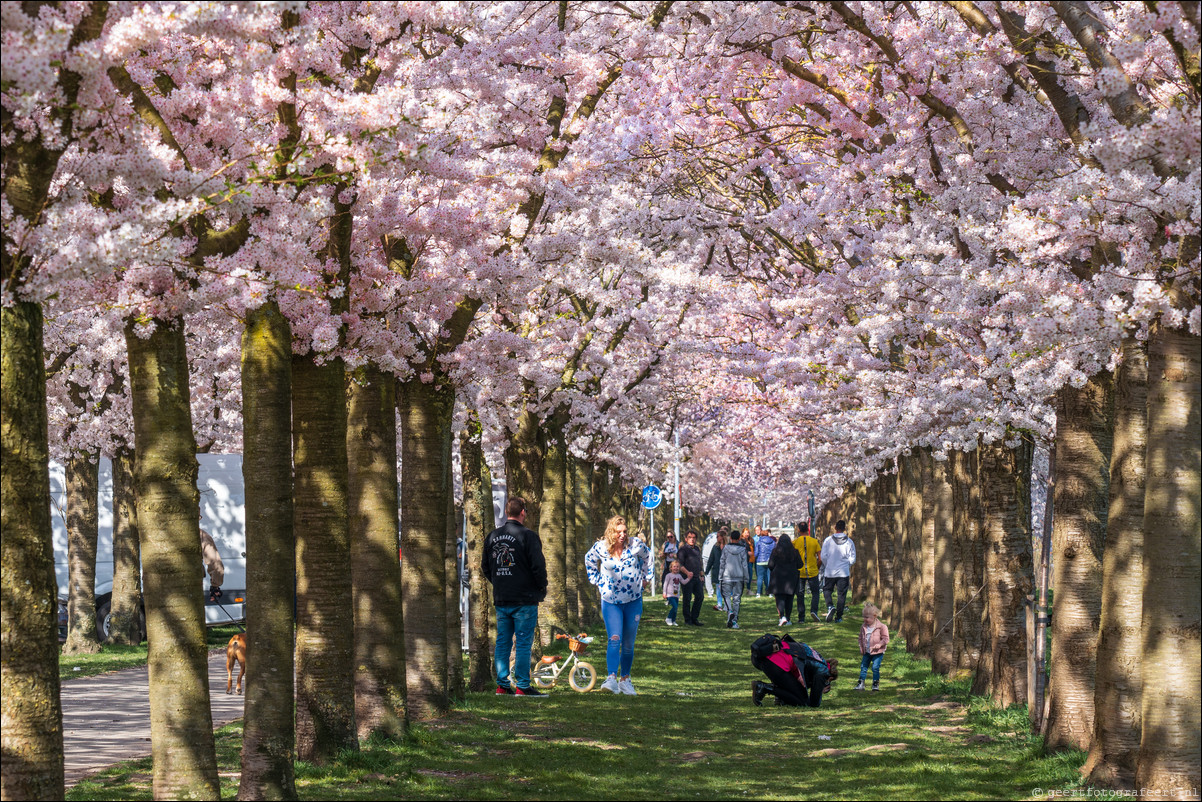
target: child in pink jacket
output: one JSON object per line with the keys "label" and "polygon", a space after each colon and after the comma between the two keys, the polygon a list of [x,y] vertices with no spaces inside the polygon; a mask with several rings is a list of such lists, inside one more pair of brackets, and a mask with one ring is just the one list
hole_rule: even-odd
{"label": "child in pink jacket", "polygon": [[859,635],[859,645],[862,656],[859,682],[855,690],[866,690],[865,683],[868,669],[871,664],[873,675],[872,691],[879,691],[879,678],[881,661],[890,639],[888,627],[878,619],[879,608],[870,603],[864,606],[863,613],[864,622]]}

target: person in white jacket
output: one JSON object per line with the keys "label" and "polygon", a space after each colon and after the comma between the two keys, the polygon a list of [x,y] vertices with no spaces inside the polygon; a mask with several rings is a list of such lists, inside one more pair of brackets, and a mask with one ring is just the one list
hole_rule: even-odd
{"label": "person in white jacket", "polygon": [[[825,572],[824,596],[827,606],[826,621],[842,622],[851,569],[857,559],[855,546],[846,533],[846,521],[841,520],[836,523],[834,534],[823,542],[821,552],[821,561]],[[838,589],[837,608],[832,602],[832,591]]]}

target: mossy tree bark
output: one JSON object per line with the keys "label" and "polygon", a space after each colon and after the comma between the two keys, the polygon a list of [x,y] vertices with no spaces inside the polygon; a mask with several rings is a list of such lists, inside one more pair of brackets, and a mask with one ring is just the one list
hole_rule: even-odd
{"label": "mossy tree bark", "polygon": [[956,666],[953,631],[955,608],[955,558],[953,546],[953,495],[950,460],[932,460],[932,480],[931,484],[933,529],[932,554],[933,566],[931,595],[934,627],[931,644],[932,670],[942,674],[950,674]]}
{"label": "mossy tree bark", "polygon": [[348,492],[346,374],[342,359],[328,358],[320,365],[313,353],[292,357],[292,387],[294,490],[294,526],[297,553],[296,712],[297,758],[320,764],[334,759],[342,749],[358,749],[354,694],[354,621],[348,517]]}
{"label": "mossy tree bark", "polygon": [[[63,799],[63,737],[58,674],[57,597],[50,512],[49,458],[41,308],[35,303],[18,302],[0,308],[0,430],[2,434],[3,470],[0,474],[0,575],[3,637],[0,641],[0,687],[4,701],[3,734],[4,769],[0,776],[0,795],[5,799]],[[10,259],[8,247],[4,247],[4,259]]]}
{"label": "mossy tree bark", "polygon": [[[0,693],[5,707],[0,735],[4,764],[0,777],[0,799],[61,799],[64,793],[61,707],[58,682],[57,597],[50,511],[48,430],[42,311],[38,303],[24,299],[23,289],[35,264],[13,232],[27,230],[25,225],[5,225],[0,232],[0,279],[6,299],[0,311],[0,434],[3,469],[0,473],[0,605]],[[56,75],[62,103],[43,110],[56,129],[58,143],[47,143],[39,132],[16,134],[13,115],[7,107],[3,112],[3,196],[14,217],[31,228],[41,223],[58,163],[72,137],[73,115],[82,76],[62,67]],[[92,3],[72,32],[69,45],[72,49],[101,35],[109,4]],[[25,4],[11,14],[38,14],[38,5]]]}
{"label": "mossy tree bark", "polygon": [[855,485],[853,518],[849,520],[849,532],[857,550],[857,561],[852,570],[852,585],[849,591],[849,598],[859,602],[871,600],[876,601],[878,592],[877,581],[877,554],[874,491],[861,482]]}
{"label": "mossy tree bark", "polygon": [[984,523],[983,536],[985,552],[984,576],[987,586],[984,593],[988,610],[987,627],[983,632],[981,656],[973,692],[989,696],[1001,707],[1026,703],[1027,696],[1026,598],[1034,589],[1033,559],[1031,536],[1030,479],[1034,444],[1025,439],[1013,450],[998,442],[984,446],[980,455],[980,476]]}
{"label": "mossy tree bark", "polygon": [[189,375],[183,320],[157,320],[154,331],[145,339],[136,333],[134,320],[127,323],[125,333],[129,361],[137,461],[135,479],[147,622],[154,798],[159,799],[215,799],[219,793],[209,691],[205,623],[200,577],[198,464],[190,408]]}
{"label": "mossy tree bark", "polygon": [[592,587],[588,582],[584,561],[585,555],[594,542],[591,509],[592,491],[595,474],[592,463],[584,459],[574,458],[572,462],[573,484],[573,501],[574,525],[573,529],[574,555],[569,567],[575,589],[574,595],[576,619],[581,630],[593,625],[594,614],[599,614],[599,602],[595,603],[589,592]]}
{"label": "mossy tree bark", "polygon": [[536,415],[524,409],[519,416],[517,430],[511,433],[510,441],[504,453],[508,497],[522,497],[527,503],[526,527],[541,534],[540,525],[543,516],[542,500],[547,442],[546,433],[541,422]]}
{"label": "mossy tree bark", "polygon": [[1200,612],[1198,578],[1202,568],[1200,557],[1200,521],[1202,517],[1202,485],[1200,443],[1202,439],[1202,342],[1197,335],[1156,325],[1149,338],[1146,485],[1144,512],[1143,637],[1143,686],[1149,690],[1171,684],[1172,693],[1143,693],[1141,709],[1141,744],[1136,773],[1136,787],[1160,789],[1163,798],[1195,798],[1200,784]]}
{"label": "mossy tree bark", "polygon": [[447,376],[437,372],[428,384],[417,378],[398,383],[397,391],[402,455],[401,488],[401,526],[403,591],[404,595],[407,710],[410,720],[428,720],[445,714],[449,705],[447,631],[446,590],[446,549],[451,473],[451,427],[455,392]]}
{"label": "mossy tree bark", "polygon": [[566,560],[567,516],[567,453],[564,428],[566,409],[554,413],[544,427],[546,446],[541,495],[541,509],[540,528],[536,529],[540,537],[547,570],[548,588],[545,600],[539,607],[539,626],[542,644],[544,648],[554,643],[554,634],[568,634],[570,629],[567,606],[567,564]]}
{"label": "mossy tree bark", "polygon": [[897,472],[880,476],[877,499],[878,505],[877,519],[879,535],[878,534],[880,589],[880,597],[885,617],[893,622],[893,632],[897,631],[899,599],[899,586],[896,579],[899,572],[898,559],[902,537],[902,512],[900,500],[900,476]]}
{"label": "mossy tree bark", "polygon": [[467,422],[460,436],[461,467],[466,519],[465,543],[467,564],[470,578],[469,613],[469,674],[467,682],[467,690],[479,692],[493,689],[492,629],[490,625],[491,586],[480,570],[484,538],[495,526],[491,488],[491,475],[482,451],[482,426],[474,412],[469,412]]}
{"label": "mossy tree bark", "polygon": [[458,539],[463,520],[454,502],[453,491],[446,496],[446,525],[444,558],[447,581],[445,585],[447,661],[447,680],[448,698],[451,703],[462,701],[465,697],[465,687],[462,656],[463,638],[461,606],[462,580],[458,570]]}
{"label": "mossy tree bark", "polygon": [[375,733],[396,740],[404,736],[404,653],[401,566],[397,558],[399,545],[399,512],[395,378],[373,367],[362,367],[352,373],[349,384],[347,443],[351,568],[354,598],[355,708],[358,737],[363,740]]}
{"label": "mossy tree bark", "polygon": [[917,451],[921,494],[921,568],[920,603],[918,611],[915,654],[929,659],[932,655],[935,626],[934,594],[935,582],[935,524],[937,503],[935,463],[930,448],[926,447]]}
{"label": "mossy tree bark", "polygon": [[247,649],[252,658],[246,676],[240,799],[296,799],[294,764],[296,754],[294,658],[294,621],[296,574],[292,463],[292,365],[290,325],[273,300],[248,313],[241,341],[241,376],[244,436],[243,471],[246,500],[247,586]]}
{"label": "mossy tree bark", "polygon": [[1047,743],[1050,749],[1088,749],[1094,732],[1094,701],[1097,636],[1101,615],[1102,561],[1109,505],[1109,474],[1112,448],[1113,414],[1112,376],[1108,373],[1096,374],[1080,389],[1067,386],[1057,393],[1056,473],[1052,543],[1052,657],[1048,693]]}
{"label": "mossy tree bark", "polygon": [[1140,706],[1142,647],[1145,468],[1147,437],[1147,347],[1129,335],[1123,342],[1123,360],[1116,373],[1114,385],[1114,439],[1110,465],[1109,506],[1102,569],[1102,598],[1094,698],[1095,726],[1093,742],[1082,774],[1095,786],[1111,788],[1133,788],[1140,741]]}
{"label": "mossy tree bark", "polygon": [[141,562],[136,506],[136,498],[133,477],[135,454],[132,449],[120,449],[112,460],[113,490],[113,550],[114,566],[113,587],[110,605],[110,618],[109,635],[106,643],[122,645],[135,645],[141,642],[144,625],[142,616]]}
{"label": "mossy tree bark", "polygon": [[984,587],[984,561],[979,471],[979,448],[972,451],[955,451],[951,456],[953,499],[953,544],[954,566],[953,573],[955,618],[952,629],[956,668],[960,671],[976,672],[981,650],[982,621],[987,609]]}
{"label": "mossy tree bark", "polygon": [[98,653],[100,649],[100,635],[97,623],[97,609],[95,592],[97,547],[99,520],[98,498],[99,484],[99,453],[95,451],[71,453],[65,467],[66,493],[66,523],[68,546],[68,635],[62,651],[67,654]]}
{"label": "mossy tree bark", "polygon": [[905,642],[907,650],[914,652],[917,647],[919,612],[922,596],[923,551],[922,546],[922,476],[919,454],[912,453],[900,458],[899,486],[902,518],[901,525],[901,542],[895,563],[895,606],[898,619],[898,634]]}

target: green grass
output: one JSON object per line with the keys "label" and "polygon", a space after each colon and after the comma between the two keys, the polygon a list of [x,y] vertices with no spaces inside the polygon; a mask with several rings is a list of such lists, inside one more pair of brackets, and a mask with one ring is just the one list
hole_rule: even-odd
{"label": "green grass", "polygon": [[[137,646],[127,646],[105,645],[99,653],[66,655],[60,653],[59,667],[60,681],[98,675],[124,669],[144,666],[147,661],[147,644],[143,643]],[[211,628],[207,630],[207,644],[209,649],[222,648],[226,645],[232,635],[242,631],[240,627],[233,625]]]}
{"label": "green grass", "polygon": [[[841,661],[842,674],[819,710],[751,706],[750,682],[764,677],[750,665],[748,646],[763,631],[777,631],[770,599],[744,600],[742,631],[728,631],[710,608],[702,616],[705,628],[665,627],[661,601],[648,598],[632,674],[640,696],[628,697],[601,692],[578,694],[561,684],[543,701],[471,693],[446,719],[413,726],[403,743],[372,742],[327,767],[297,764],[297,786],[303,799],[647,799],[844,798],[855,799],[1034,799],[1036,790],[1079,788],[1082,752],[1045,756],[1041,740],[1028,734],[1025,707],[1000,710],[968,694],[968,684],[931,676],[927,662],[913,659],[894,643],[883,662],[880,693],[852,692],[858,677],[857,616],[853,611],[842,624],[808,624],[789,628],[794,637]],[[150,799],[148,760],[117,766],[70,790],[68,799]],[[219,757],[223,797],[235,792],[240,724],[219,730]],[[605,653],[594,648],[587,657],[604,674]]]}

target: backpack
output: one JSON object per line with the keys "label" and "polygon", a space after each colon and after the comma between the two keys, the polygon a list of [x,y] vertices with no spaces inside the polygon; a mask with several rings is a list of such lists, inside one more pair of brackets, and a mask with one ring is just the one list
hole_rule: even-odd
{"label": "backpack", "polygon": [[804,675],[804,666],[813,665],[817,670],[817,676],[824,680],[829,690],[830,664],[819,653],[806,643],[799,643],[792,639],[789,635],[785,635],[782,640],[781,648],[786,648],[794,659]]}
{"label": "backpack", "polygon": [[782,639],[774,634],[766,633],[755,640],[751,645],[751,664],[758,670],[763,671],[764,661],[767,657],[779,651],[782,647]]}

